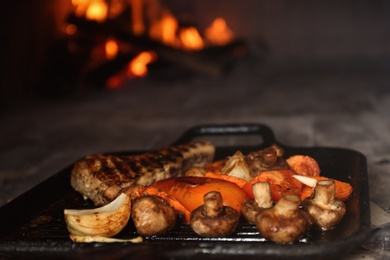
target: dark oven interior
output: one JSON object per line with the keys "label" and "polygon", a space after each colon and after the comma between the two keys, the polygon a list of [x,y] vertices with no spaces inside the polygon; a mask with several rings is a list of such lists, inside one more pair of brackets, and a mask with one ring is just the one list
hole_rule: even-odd
{"label": "dark oven interior", "polygon": [[[63,97],[83,89],[107,87],[118,88],[133,77],[142,77],[142,70],[148,69],[148,74],[166,78],[200,75],[220,77],[240,59],[256,59],[266,65],[292,65],[296,67],[327,69],[343,69],[351,67],[377,68],[387,64],[390,51],[387,19],[390,9],[390,5],[385,1],[320,1],[259,1],[255,0],[237,1],[225,1],[125,0],[97,0],[83,1],[59,0],[47,1],[33,0],[21,5],[14,1],[8,1],[2,9],[5,27],[2,43],[1,95],[3,104],[12,103],[21,97]],[[190,47],[185,50],[183,42],[178,45],[172,42],[179,39],[179,32],[194,27],[203,41],[203,47]],[[125,68],[142,52],[152,52],[147,64],[140,65],[141,72],[124,72]],[[225,29],[215,29],[208,35],[221,36],[219,40],[206,39],[207,31],[218,18],[223,18]],[[157,23],[161,26],[163,20],[175,24],[176,29],[158,28]],[[176,34],[177,39],[162,43],[162,34]],[[154,30],[160,36],[151,36]],[[96,14],[90,12],[94,7]]]}

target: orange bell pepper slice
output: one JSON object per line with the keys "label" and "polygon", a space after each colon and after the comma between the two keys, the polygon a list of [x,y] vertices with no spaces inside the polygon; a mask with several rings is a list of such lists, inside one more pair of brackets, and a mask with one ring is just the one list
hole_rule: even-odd
{"label": "orange bell pepper slice", "polygon": [[137,192],[133,193],[135,196],[131,198],[134,199],[137,197],[145,195],[154,195],[159,197],[169,204],[174,210],[178,216],[182,217],[184,222],[188,224],[189,222],[190,224],[190,214],[189,210],[185,207],[178,201],[174,198],[165,192],[154,187],[150,186],[141,186],[137,188]]}
{"label": "orange bell pepper slice", "polygon": [[297,180],[293,176],[294,172],[290,170],[275,170],[271,171],[262,172],[247,183],[243,188],[246,194],[251,194],[249,198],[253,198],[252,185],[258,182],[269,182],[271,190],[271,195],[272,199],[276,202],[284,195],[289,194],[293,194],[300,195],[303,184]]}
{"label": "orange bell pepper slice", "polygon": [[225,180],[231,182],[235,184],[243,190],[249,198],[252,196],[253,196],[253,192],[251,190],[248,194],[247,191],[247,190],[243,188],[249,183],[247,181],[241,178],[236,177],[218,173],[210,172],[206,172],[204,176],[205,177],[219,179]]}
{"label": "orange bell pepper slice", "polygon": [[290,157],[286,160],[290,167],[290,168],[294,170],[297,174],[305,176],[320,176],[320,168],[316,160],[313,158],[309,156],[303,155],[295,155]]}
{"label": "orange bell pepper slice", "polygon": [[[322,180],[326,180],[331,179],[335,181],[335,197],[343,201],[347,200],[350,196],[352,194],[353,190],[352,186],[349,183],[321,176],[310,176],[310,178],[313,178],[317,180],[317,181]],[[301,191],[300,196],[302,200],[306,198],[311,196],[314,190],[314,188],[306,185],[303,185],[303,187]]]}
{"label": "orange bell pepper slice", "polygon": [[211,172],[218,174],[220,174],[222,169],[226,163],[227,159],[223,159],[225,160],[221,160],[215,161],[205,165],[204,168],[206,171]]}
{"label": "orange bell pepper slice", "polygon": [[225,180],[231,182],[235,184],[241,188],[243,188],[248,182],[245,180],[241,178],[233,176],[225,175],[227,174],[222,174],[211,172],[206,172],[204,176],[205,177],[219,179]]}
{"label": "orange bell pepper slice", "polygon": [[248,197],[242,189],[235,184],[225,180],[205,177],[175,177],[177,178],[172,178],[155,182],[152,186],[165,192],[174,198],[191,212],[198,207],[204,204],[203,196],[210,191],[217,191],[221,193],[224,205],[236,209],[240,214],[242,205],[247,201]]}

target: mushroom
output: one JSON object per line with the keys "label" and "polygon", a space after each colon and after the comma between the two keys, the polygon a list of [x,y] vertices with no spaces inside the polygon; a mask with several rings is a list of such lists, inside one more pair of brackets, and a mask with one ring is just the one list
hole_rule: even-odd
{"label": "mushroom", "polygon": [[221,193],[216,191],[212,191],[204,194],[204,205],[200,206],[191,212],[191,227],[194,232],[200,236],[205,237],[222,237],[227,236],[234,232],[240,218],[240,214],[234,209],[228,206],[223,206],[223,202],[222,198]]}
{"label": "mushroom", "polygon": [[163,234],[174,227],[176,222],[176,218],[175,213],[171,206],[158,196],[154,195],[145,195],[135,199],[132,204],[132,219],[138,234],[142,236],[150,236]]}
{"label": "mushroom", "polygon": [[263,237],[271,241],[278,243],[292,243],[299,240],[306,234],[310,227],[311,223],[310,217],[306,212],[299,208],[301,201],[300,197],[297,195],[283,195],[273,208],[263,210],[258,213],[255,218],[255,224]]}
{"label": "mushroom", "polygon": [[328,180],[322,180],[318,181],[313,194],[311,198],[307,198],[303,201],[302,206],[305,211],[311,216],[315,225],[316,226],[323,230],[328,230],[333,228],[344,216],[346,211],[346,207],[344,203],[340,200],[335,197],[335,181],[330,179]]}
{"label": "mushroom", "polygon": [[255,216],[261,211],[265,209],[270,208],[273,206],[273,201],[271,196],[271,192],[270,185],[268,182],[259,182],[252,185],[253,195],[254,195],[254,199],[246,201],[242,207],[241,211],[244,216],[248,221],[249,223],[254,224],[255,222]]}
{"label": "mushroom", "polygon": [[249,166],[251,176],[254,177],[258,175],[262,172],[265,171],[277,170],[290,169],[288,164],[281,156],[284,154],[283,149],[278,146],[274,145],[259,151],[252,152],[246,156],[246,160]]}
{"label": "mushroom", "polygon": [[282,157],[283,156],[285,151],[284,150],[283,148],[275,144],[274,144],[270,146],[272,147],[270,148],[273,148],[276,152],[276,154],[278,157]]}

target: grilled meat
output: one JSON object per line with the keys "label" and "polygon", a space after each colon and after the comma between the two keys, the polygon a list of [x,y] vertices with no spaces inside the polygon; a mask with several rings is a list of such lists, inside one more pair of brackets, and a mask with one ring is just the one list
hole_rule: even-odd
{"label": "grilled meat", "polygon": [[75,164],[71,174],[71,185],[74,189],[93,201],[97,205],[104,205],[116,198],[122,189],[127,188],[133,185],[149,185],[156,181],[169,178],[183,175],[188,169],[194,166],[203,166],[213,160],[215,152],[215,147],[209,142],[203,141],[200,141],[189,144],[173,146],[138,155],[121,156],[113,155],[90,155],[79,161]]}

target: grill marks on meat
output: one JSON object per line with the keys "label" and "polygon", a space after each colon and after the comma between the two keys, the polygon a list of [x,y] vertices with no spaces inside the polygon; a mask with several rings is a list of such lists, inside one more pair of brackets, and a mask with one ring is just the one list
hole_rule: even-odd
{"label": "grill marks on meat", "polygon": [[149,185],[156,181],[168,178],[183,175],[191,166],[203,166],[213,160],[215,152],[215,147],[209,142],[200,141],[189,144],[173,146],[139,155],[122,156],[110,155],[90,155],[79,161],[74,166],[71,176],[71,184],[74,189],[93,201],[97,205],[103,205],[113,200],[119,193],[122,190],[133,185]]}

